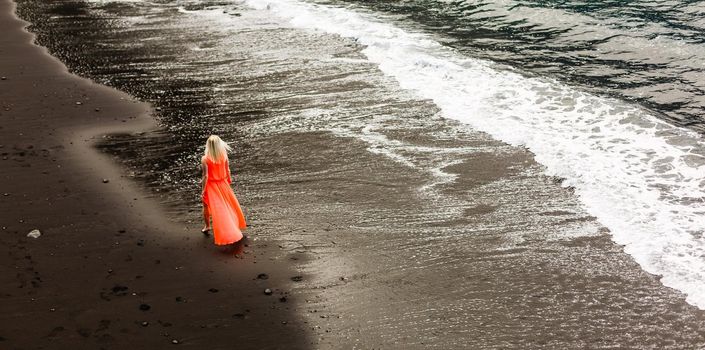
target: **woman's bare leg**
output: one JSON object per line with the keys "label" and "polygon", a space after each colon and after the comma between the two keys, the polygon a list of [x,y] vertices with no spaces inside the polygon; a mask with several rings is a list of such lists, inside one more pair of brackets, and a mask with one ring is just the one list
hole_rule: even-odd
{"label": "woman's bare leg", "polygon": [[203,206],[203,211],[204,227],[202,230],[204,233],[209,230],[210,230],[210,214],[208,206],[205,203]]}

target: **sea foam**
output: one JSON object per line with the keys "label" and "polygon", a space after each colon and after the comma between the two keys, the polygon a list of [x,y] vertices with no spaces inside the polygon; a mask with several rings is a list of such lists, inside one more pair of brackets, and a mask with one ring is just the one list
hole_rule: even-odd
{"label": "sea foam", "polygon": [[441,108],[444,116],[461,121],[511,145],[527,147],[545,168],[546,174],[565,179],[562,185],[572,187],[586,209],[611,231],[613,239],[648,272],[662,276],[662,283],[685,293],[689,303],[705,310],[705,142],[698,134],[663,122],[644,109],[618,100],[593,95],[550,79],[528,77],[506,68],[498,68],[490,62],[467,57],[441,45],[427,35],[404,30],[371,14],[348,9],[289,0],[246,0],[245,4],[260,10],[268,10],[301,28],[318,30],[354,39],[365,46],[363,53],[386,74],[395,78],[402,88],[412,90],[420,97],[430,99]]}

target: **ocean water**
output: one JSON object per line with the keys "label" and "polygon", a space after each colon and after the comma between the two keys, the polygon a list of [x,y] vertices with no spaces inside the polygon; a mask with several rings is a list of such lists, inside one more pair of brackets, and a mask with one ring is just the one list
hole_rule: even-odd
{"label": "ocean water", "polygon": [[[584,207],[611,231],[614,239],[648,272],[663,276],[662,283],[686,293],[688,302],[705,309],[705,140],[702,135],[705,84],[702,16],[696,3],[639,2],[631,5],[609,4],[598,6],[564,3],[502,1],[490,3],[407,1],[357,3],[250,0],[246,4],[289,20],[294,26],[352,38],[365,47],[361,52],[403,88],[438,105],[443,117],[456,119],[507,143],[528,148],[550,176],[562,177],[564,186],[574,188]],[[406,163],[397,153],[392,158]]]}
{"label": "ocean water", "polygon": [[[336,266],[358,266],[368,289],[359,295],[341,290],[339,300],[380,309],[363,317],[369,335],[381,328],[386,341],[408,341],[417,326],[442,349],[476,344],[478,348],[550,345],[558,349],[594,345],[645,348],[688,348],[705,340],[698,327],[700,314],[676,304],[683,301],[705,309],[705,94],[704,6],[699,2],[461,1],[315,1],[311,0],[125,1],[102,0],[49,2],[22,0],[20,10],[40,33],[38,40],[76,72],[155,104],[161,131],[147,135],[111,135],[102,148],[116,155],[177,212],[198,210],[197,176],[198,150],[209,133],[218,133],[235,142],[238,192],[243,203],[267,203],[248,217],[257,226],[290,225],[291,219],[314,215],[329,219],[349,239],[376,240],[377,247],[333,252],[316,274],[338,281]],[[325,232],[291,235],[292,240],[314,240],[302,246],[325,246]],[[386,300],[391,280],[400,302],[380,307],[369,300]],[[474,288],[489,275],[498,279],[480,294]],[[295,196],[313,196],[309,202],[285,206]],[[597,244],[605,234],[618,245]],[[443,337],[444,331],[460,334],[459,338]],[[642,270],[658,276],[655,283]]]}

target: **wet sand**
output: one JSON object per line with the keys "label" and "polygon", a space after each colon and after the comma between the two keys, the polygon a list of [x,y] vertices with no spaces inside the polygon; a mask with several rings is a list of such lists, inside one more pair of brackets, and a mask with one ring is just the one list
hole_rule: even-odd
{"label": "wet sand", "polygon": [[[199,232],[196,224],[189,226],[174,223],[145,191],[140,189],[122,168],[92,146],[103,134],[144,132],[155,127],[150,106],[120,92],[69,74],[63,64],[47,54],[46,50],[32,44],[33,36],[22,29],[28,24],[13,17],[13,2],[5,0],[0,2],[0,94],[0,150],[2,154],[0,192],[2,259],[0,277],[0,349],[157,349],[177,345],[190,349],[275,348],[304,348],[308,338],[301,319],[293,310],[297,297],[286,299],[291,277],[297,275],[289,265],[261,257],[278,248],[253,239],[228,252],[221,251]],[[25,236],[33,229],[41,230],[41,237],[34,239]],[[273,296],[263,295],[264,288],[272,288]]]}
{"label": "wet sand", "polygon": [[[55,26],[36,28],[54,53],[65,60],[71,69],[99,81],[106,81],[162,108],[156,113],[161,128],[143,134],[112,134],[97,145],[128,169],[123,185],[133,189],[138,203],[153,203],[152,209],[162,208],[177,226],[176,231],[147,233],[138,225],[123,234],[110,265],[121,263],[130,291],[146,291],[153,307],[160,300],[168,307],[171,327],[164,327],[152,318],[148,328],[156,333],[179,334],[175,330],[199,333],[184,344],[220,346],[239,324],[225,322],[225,318],[245,319],[242,325],[264,331],[268,344],[291,348],[575,349],[574,348],[691,349],[705,346],[705,314],[684,301],[684,295],[661,285],[657,277],[644,272],[595,219],[587,215],[569,189],[545,175],[532,154],[436,116],[435,106],[395,91],[395,85],[370,64],[334,61],[328,55],[353,61],[360,58],[358,46],[344,39],[278,27],[266,20],[268,27],[257,27],[266,14],[248,14],[247,9],[236,9],[242,21],[236,31],[219,34],[241,44],[228,47],[228,57],[216,57],[218,51],[185,50],[183,44],[217,47],[220,38],[192,30],[182,39],[154,45],[154,38],[182,33],[178,16],[170,26],[158,27],[140,17],[140,9],[128,5],[108,5],[117,18],[124,11],[145,22],[142,27],[108,29],[88,39],[84,26],[93,19],[98,27],[102,18],[92,19],[88,4],[66,3],[49,10],[69,14]],[[252,226],[248,233],[255,238],[243,263],[214,252],[209,243],[191,232],[198,232],[197,196],[189,145],[200,144],[203,133],[228,131],[236,156],[237,190]],[[284,304],[279,297],[260,304],[261,288],[271,285],[289,293]],[[254,312],[231,311],[236,295],[264,308]],[[98,263],[92,278],[107,282],[100,287],[113,290],[115,279]],[[424,153],[398,162],[398,156],[434,146],[445,154]],[[168,344],[169,336],[156,340],[145,335],[138,344]],[[201,324],[189,320],[214,318],[228,326],[209,327],[205,320]],[[13,242],[27,248],[39,241],[28,241],[17,232]],[[150,18],[169,23],[173,8]],[[86,232],[95,248],[104,236]],[[109,297],[111,303],[132,301],[131,296]],[[229,290],[206,281],[231,281]],[[42,8],[32,15],[38,22],[47,16]],[[124,40],[140,37],[140,45],[124,45]],[[270,279],[250,281],[262,272],[270,274]],[[102,327],[96,316],[90,327],[94,332]],[[86,46],[85,54],[72,49],[79,42]],[[189,290],[191,295],[168,295],[175,290]],[[386,144],[401,145],[390,156]],[[95,182],[96,191],[114,183]],[[193,302],[171,304],[179,296]],[[192,330],[206,323],[206,334]],[[285,45],[289,41],[304,37],[298,45]],[[215,302],[210,309],[195,301]],[[122,326],[135,334],[146,330]],[[191,51],[202,54],[199,59],[188,57]],[[315,114],[298,113],[313,106]],[[117,205],[130,203],[130,195]]]}

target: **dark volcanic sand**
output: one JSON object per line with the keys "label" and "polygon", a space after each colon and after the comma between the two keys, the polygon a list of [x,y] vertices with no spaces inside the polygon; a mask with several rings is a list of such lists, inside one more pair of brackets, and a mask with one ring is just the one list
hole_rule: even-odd
{"label": "dark volcanic sand", "polygon": [[[192,349],[275,348],[303,348],[308,342],[302,319],[293,309],[298,297],[292,296],[285,302],[279,300],[287,291],[295,273],[288,262],[278,263],[269,259],[279,249],[254,240],[238,247],[239,251],[221,252],[194,227],[184,227],[166,218],[153,199],[138,189],[122,170],[90,146],[105,132],[129,132],[153,128],[150,106],[133,100],[130,96],[69,74],[64,66],[41,48],[31,44],[34,37],[21,29],[27,24],[12,16],[13,2],[4,0],[0,4],[0,77],[0,129],[1,177],[0,185],[1,239],[3,249],[0,277],[0,349],[159,349],[171,346],[174,339],[179,346]],[[25,236],[34,228],[40,229],[43,235],[36,240]],[[268,280],[256,279],[259,273],[268,273]],[[263,294],[265,287],[275,291],[270,297]]]}
{"label": "dark volcanic sand", "polygon": [[[283,331],[309,330],[301,340],[312,348],[563,349],[696,349],[705,346],[705,313],[685,303],[683,295],[660,284],[657,277],[646,273],[612,241],[604,228],[585,212],[570,191],[546,176],[527,151],[502,144],[456,123],[437,118],[435,106],[404,94],[372,65],[359,58],[359,46],[347,39],[284,27],[263,13],[239,7],[225,9],[241,20],[227,32],[203,19],[193,19],[166,5],[97,4],[61,1],[40,7],[36,1],[22,1],[22,16],[35,22],[40,40],[76,72],[123,89],[162,108],[157,117],[160,129],[137,135],[111,135],[99,147],[118,158],[149,192],[149,197],[165,205],[172,218],[190,229],[161,240],[151,232],[131,239],[147,239],[145,247],[119,244],[135,256],[149,247],[157,251],[144,256],[147,265],[133,275],[152,276],[133,281],[157,296],[166,285],[171,292],[197,283],[181,279],[185,263],[153,264],[154,254],[171,252],[218,278],[237,278],[240,270],[253,279],[259,271],[271,274],[269,279],[243,285],[256,301],[262,288],[272,284],[291,292],[285,304],[260,304],[292,308],[273,311],[262,320],[265,333],[288,337]],[[238,192],[252,226],[248,233],[256,239],[243,263],[215,253],[209,243],[193,236],[198,224],[196,149],[209,132],[221,133],[234,142]],[[198,289],[200,299],[220,297],[225,309],[243,293],[213,284]],[[226,344],[239,325],[233,322],[227,330],[209,329],[208,341]],[[218,308],[186,303],[204,317]],[[273,331],[268,321],[286,319],[288,324]],[[186,313],[173,316],[185,327],[192,316]],[[256,326],[258,321],[246,318],[245,326]],[[296,347],[284,337],[282,348]],[[283,266],[299,267],[302,271],[281,270]],[[33,247],[44,238],[24,244]],[[168,331],[175,335],[176,320]],[[207,7],[195,3],[191,10]],[[268,335],[266,341],[281,341]]]}

